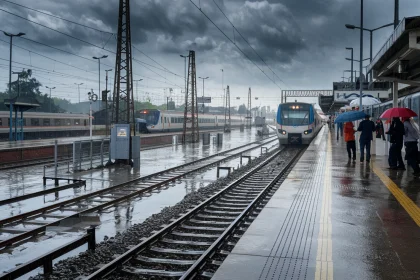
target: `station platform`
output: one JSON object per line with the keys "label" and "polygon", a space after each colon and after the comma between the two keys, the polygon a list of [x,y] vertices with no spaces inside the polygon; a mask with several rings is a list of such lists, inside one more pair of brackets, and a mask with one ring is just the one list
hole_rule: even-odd
{"label": "station platform", "polygon": [[[96,140],[109,139],[109,136],[99,135],[95,135],[91,137],[90,136],[74,137],[65,137],[59,138],[31,140],[15,141],[8,141],[0,142],[0,151],[7,150],[11,150],[29,148],[36,148],[48,146],[53,146],[56,140],[58,141],[58,145],[64,145],[71,144],[76,141],[83,141]],[[163,137],[170,137],[168,143],[172,140],[171,136],[178,135],[182,135],[182,131],[177,132],[161,132],[163,133],[138,134],[141,138],[148,139],[152,139],[151,143],[156,143],[156,140]],[[219,128],[221,129],[202,130],[199,132],[206,132],[211,133],[223,131],[223,127]],[[144,143],[148,145],[148,142]]]}
{"label": "station platform", "polygon": [[370,163],[360,163],[358,153],[356,161],[348,161],[344,139],[337,140],[334,134],[325,126],[303,155],[275,194],[247,230],[211,280],[297,279],[420,279],[420,269],[418,253],[420,252],[420,180],[412,175],[412,170],[400,171],[388,170],[387,157],[382,155],[373,156]]}

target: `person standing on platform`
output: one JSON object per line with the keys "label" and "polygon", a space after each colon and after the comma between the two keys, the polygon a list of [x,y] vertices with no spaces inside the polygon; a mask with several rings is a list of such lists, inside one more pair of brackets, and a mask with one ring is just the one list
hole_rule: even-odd
{"label": "person standing on platform", "polygon": [[409,118],[404,119],[404,142],[406,154],[407,164],[414,169],[414,173],[412,173],[416,176],[420,176],[420,169],[417,162],[418,152],[418,145],[417,147],[419,137],[417,132],[413,126]]}
{"label": "person standing on platform", "polygon": [[366,162],[370,162],[371,155],[370,151],[371,147],[371,142],[373,139],[372,135],[375,130],[375,124],[374,122],[370,120],[370,116],[366,115],[364,121],[360,122],[359,126],[357,130],[361,132],[360,138],[359,140],[361,157],[360,155],[360,162],[363,163],[364,159],[364,151],[366,148]]}
{"label": "person standing on platform", "polygon": [[354,126],[352,122],[346,122],[344,125],[344,139],[346,143],[348,156],[349,162],[351,159],[351,151],[353,155],[353,161],[357,160],[356,159],[356,150],[355,133]]}
{"label": "person standing on platform", "polygon": [[377,119],[376,122],[376,138],[383,138],[381,139],[385,140],[384,127],[382,121],[379,119]]}
{"label": "person standing on platform", "polygon": [[337,141],[339,140],[340,134],[342,138],[343,136],[343,123],[339,122],[338,124],[337,122]]}
{"label": "person standing on platform", "polygon": [[405,165],[401,153],[404,141],[404,135],[405,133],[404,124],[401,122],[399,117],[394,117],[389,130],[386,134],[390,134],[390,138],[391,146],[389,150],[389,155],[388,160],[390,169],[399,170],[405,170]]}

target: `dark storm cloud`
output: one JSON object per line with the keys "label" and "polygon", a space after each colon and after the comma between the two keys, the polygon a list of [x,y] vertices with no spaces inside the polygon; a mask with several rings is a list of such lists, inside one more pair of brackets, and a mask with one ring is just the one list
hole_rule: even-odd
{"label": "dark storm cloud", "polygon": [[[332,76],[349,65],[344,59],[346,52],[345,47],[354,47],[356,57],[358,49],[359,32],[344,29],[344,23],[359,24],[359,0],[215,0],[240,32],[266,62],[282,76],[290,75],[291,79],[295,79],[295,73],[305,72],[310,74],[323,67],[320,73]],[[180,57],[172,55],[193,49],[198,52],[198,58],[204,63],[200,67],[203,71],[217,64],[223,65],[227,76],[228,69],[247,69],[250,76],[261,72],[250,62],[236,48],[189,0],[131,0],[131,19],[132,41],[136,46],[166,66],[165,58]],[[44,0],[40,1],[26,0],[11,0],[13,1],[100,29],[116,33],[118,16],[118,0]],[[1,29],[12,32],[25,32],[29,38],[86,56],[104,54],[109,54],[101,50],[5,13],[0,11]],[[0,1],[1,7],[28,19],[41,23],[81,39],[107,48],[114,51],[116,42],[114,37],[34,12]],[[229,22],[218,9],[212,0],[193,0],[203,10],[256,64],[263,65],[259,58],[233,29]],[[365,23],[368,28],[373,28],[392,21],[392,1],[372,0],[365,2]],[[44,54],[48,54],[55,51],[17,39],[16,44],[31,48]],[[374,52],[389,34],[389,29],[375,33]],[[418,0],[407,0],[401,3],[401,11],[406,10],[416,11]],[[170,65],[173,61],[168,61],[169,67],[175,69],[178,64]],[[63,56],[63,59],[71,60],[72,56]],[[133,50],[135,56],[140,55],[137,51]],[[304,79],[311,80],[309,75]],[[264,82],[269,81],[262,76]],[[369,45],[366,41],[366,51]]]}
{"label": "dark storm cloud", "polygon": [[[301,25],[322,24],[326,19],[322,16],[331,12],[333,0],[318,0],[304,1],[300,0],[268,1],[238,1],[234,0],[224,1],[218,0],[217,3],[246,39],[261,56],[272,63],[288,63],[297,55],[299,51],[307,47],[307,34],[312,34]],[[227,43],[227,39],[187,0],[144,0],[131,2],[131,19],[132,39],[134,44],[145,44],[149,46],[154,46],[160,51],[172,53],[193,49],[204,52],[217,52],[222,56],[228,56],[225,51],[235,52],[230,55],[236,57],[238,51]],[[60,16],[100,29],[115,32],[117,24],[118,1],[107,1],[105,6],[103,1],[98,0],[84,1],[80,0],[72,1],[60,0],[56,1],[41,1],[37,2],[36,8]],[[1,5],[10,11],[28,19],[45,25],[94,44],[114,50],[115,42],[115,37],[56,19],[5,2]],[[89,45],[4,13],[1,17],[6,26],[22,26],[28,37],[56,47],[63,48],[73,51],[78,51]],[[202,1],[202,9],[231,39],[235,41],[248,56],[255,61],[259,61],[258,57],[241,38],[238,34],[233,34],[230,24],[212,1]],[[34,8],[33,1],[24,0],[17,2]],[[318,40],[318,44],[322,44],[323,40]]]}

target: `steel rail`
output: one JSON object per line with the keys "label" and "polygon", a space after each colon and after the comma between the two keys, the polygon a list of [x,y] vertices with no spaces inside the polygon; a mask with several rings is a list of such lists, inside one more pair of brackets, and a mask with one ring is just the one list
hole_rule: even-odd
{"label": "steel rail", "polygon": [[189,219],[206,206],[210,204],[217,199],[230,190],[249,178],[283,152],[285,150],[281,150],[276,153],[249,171],[243,176],[230,184],[194,208],[193,209],[154,234],[146,239],[142,242],[123,254],[119,256],[90,275],[84,278],[84,280],[102,279],[129,261],[134,257],[154,243],[177,227],[185,221]]}
{"label": "steel rail", "polygon": [[290,169],[300,157],[305,149],[300,150],[288,163],[281,171],[259,194],[242,212],[228,227],[220,236],[197,260],[184,274],[179,280],[194,279],[205,264],[208,259],[222,246],[224,242],[231,234],[234,230],[248,215],[252,210],[256,208],[265,197],[266,195]]}
{"label": "steel rail", "polygon": [[[187,175],[209,167],[220,162],[225,161],[238,155],[234,154],[222,159],[204,166],[198,167],[187,171],[163,181],[115,199],[96,206],[65,217],[44,225],[2,241],[0,241],[0,248],[12,245],[12,244],[34,236],[45,231],[47,227],[54,226],[59,224],[66,219],[73,218],[77,218],[85,214],[103,209],[147,192],[149,192],[161,186],[183,177]],[[58,210],[65,206],[70,206],[79,201],[84,200],[90,197],[94,197],[121,187],[126,186],[138,181],[145,180],[191,165],[195,165],[200,162],[213,158],[222,154],[229,153],[233,150],[244,148],[244,145],[224,152],[189,163],[139,178],[101,190],[51,205],[8,218],[0,220],[0,229],[5,225],[10,224],[29,218],[35,218],[44,215],[46,211],[56,209]],[[276,140],[276,138],[240,152],[243,153],[252,150]],[[255,142],[247,145],[256,144]]]}

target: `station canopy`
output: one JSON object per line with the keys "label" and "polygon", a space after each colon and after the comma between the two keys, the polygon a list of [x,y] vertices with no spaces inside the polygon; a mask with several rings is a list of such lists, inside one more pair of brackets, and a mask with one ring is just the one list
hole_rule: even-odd
{"label": "station canopy", "polygon": [[389,38],[373,59],[371,63],[368,67],[368,72],[373,71],[374,78],[378,80],[402,83],[414,86],[420,86],[420,16],[401,19],[401,21]]}

